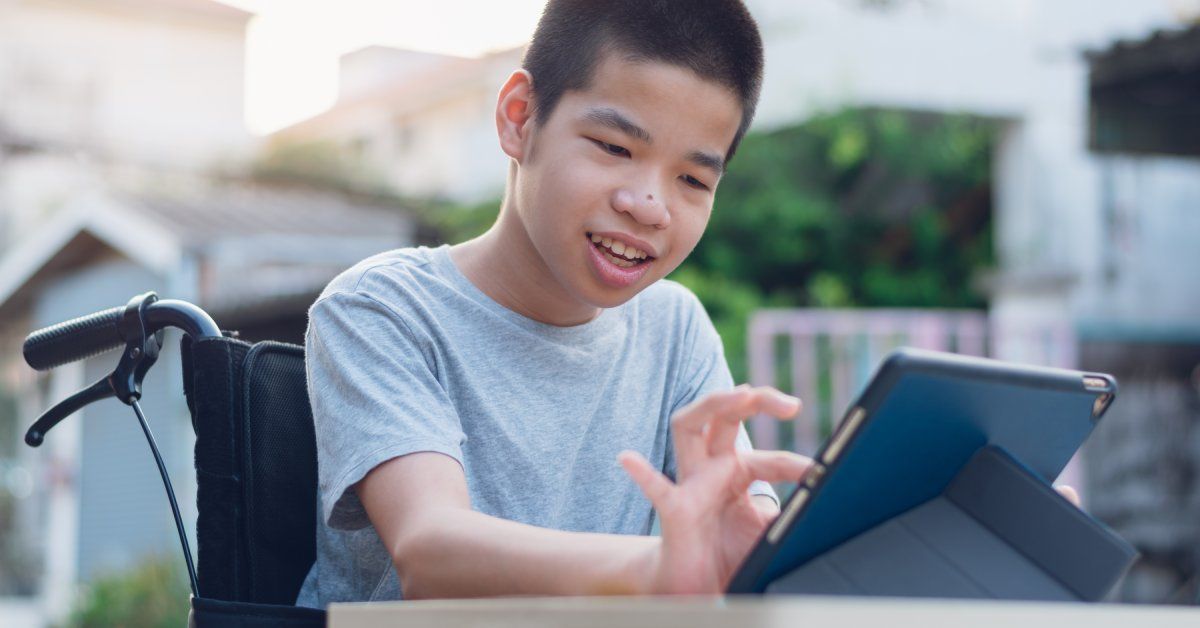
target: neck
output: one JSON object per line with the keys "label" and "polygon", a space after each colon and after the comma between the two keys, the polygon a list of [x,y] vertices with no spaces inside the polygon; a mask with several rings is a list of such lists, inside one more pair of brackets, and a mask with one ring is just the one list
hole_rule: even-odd
{"label": "neck", "polygon": [[560,285],[539,253],[534,247],[512,204],[512,198],[507,198],[496,222],[486,233],[472,240],[451,247],[451,257],[462,272],[475,286],[499,304],[528,318],[544,323],[563,327],[578,325],[590,321],[600,314],[600,308],[583,303],[573,297]]}

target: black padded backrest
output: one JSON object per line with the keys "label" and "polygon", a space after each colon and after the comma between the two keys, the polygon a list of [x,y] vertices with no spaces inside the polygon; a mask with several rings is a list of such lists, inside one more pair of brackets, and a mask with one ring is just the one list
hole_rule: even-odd
{"label": "black padded backrest", "polygon": [[316,490],[316,454],[311,411],[306,390],[303,347],[267,341],[253,345],[229,338],[211,338],[184,343],[185,389],[196,432],[198,577],[201,596],[213,600],[292,605],[315,556]]}

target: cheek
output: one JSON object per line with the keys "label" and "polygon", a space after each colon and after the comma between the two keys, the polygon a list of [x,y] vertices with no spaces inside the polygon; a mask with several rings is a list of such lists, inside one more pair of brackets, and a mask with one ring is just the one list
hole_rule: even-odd
{"label": "cheek", "polygon": [[546,225],[557,231],[576,230],[605,207],[608,201],[608,182],[603,171],[590,166],[586,160],[568,154],[557,156],[544,155],[548,158],[538,175],[534,202],[544,220],[552,221],[553,225]]}
{"label": "cheek", "polygon": [[691,208],[677,217],[678,222],[672,226],[678,226],[675,239],[675,244],[681,254],[681,259],[691,253],[701,238],[706,228],[711,211]]}

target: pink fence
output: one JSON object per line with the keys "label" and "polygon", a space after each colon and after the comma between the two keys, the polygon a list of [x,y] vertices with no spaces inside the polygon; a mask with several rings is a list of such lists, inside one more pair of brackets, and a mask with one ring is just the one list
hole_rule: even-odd
{"label": "pink fence", "polygon": [[996,322],[983,311],[879,309],[840,310],[822,309],[759,310],[751,319],[749,333],[749,379],[754,385],[771,385],[801,397],[806,404],[801,419],[786,424],[766,416],[753,417],[749,425],[756,447],[767,449],[787,449],[811,455],[849,407],[881,359],[894,348],[905,346],[997,358],[1027,363],[1072,368],[1076,362],[1076,339],[1068,323],[1042,320]]}

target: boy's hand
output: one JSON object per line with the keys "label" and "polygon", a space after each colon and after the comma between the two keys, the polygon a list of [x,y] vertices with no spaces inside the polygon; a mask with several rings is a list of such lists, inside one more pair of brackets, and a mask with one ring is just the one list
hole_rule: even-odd
{"label": "boy's hand", "polygon": [[[747,491],[753,480],[799,482],[811,463],[809,458],[786,451],[740,451],[734,446],[741,420],[760,412],[786,419],[795,417],[801,409],[800,400],[769,387],[752,388],[744,384],[731,391],[710,394],[686,407],[671,419],[678,471],[675,484],[634,451],[622,452],[618,459],[654,505],[661,522],[662,540],[648,560],[650,570],[643,587],[647,593],[722,594],[735,571],[768,525],[778,514],[778,509],[755,503]],[[1069,486],[1056,487],[1063,496],[1079,507],[1078,494]]]}
{"label": "boy's hand", "polygon": [[798,454],[781,451],[738,451],[734,444],[742,420],[759,412],[782,418],[793,418],[801,408],[800,400],[769,387],[752,388],[744,385],[730,391],[711,394],[681,409],[671,420],[677,463],[677,480],[674,484],[636,452],[624,451],[618,459],[653,504],[661,521],[662,541],[652,559],[647,592],[693,594],[722,593],[737,568],[778,512],[756,507],[747,491],[752,481],[799,481],[812,461]]}

